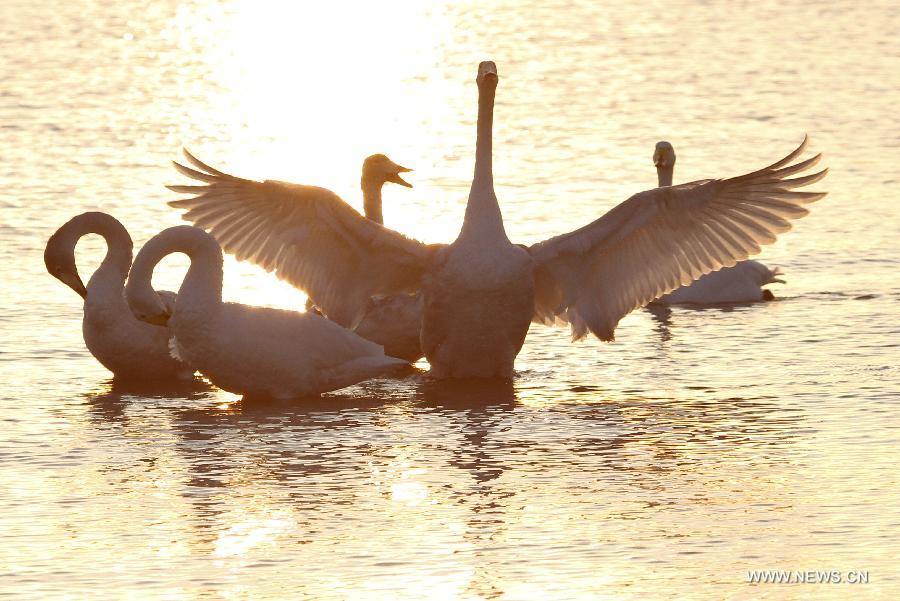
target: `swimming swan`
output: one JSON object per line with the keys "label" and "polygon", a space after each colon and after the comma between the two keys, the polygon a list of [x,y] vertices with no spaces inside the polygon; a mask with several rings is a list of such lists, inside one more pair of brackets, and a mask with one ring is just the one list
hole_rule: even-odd
{"label": "swimming swan", "polygon": [[[423,307],[422,299],[420,294],[399,293],[371,298],[364,317],[354,331],[365,338],[383,346],[387,355],[404,359],[413,363],[424,355],[420,342],[421,319]],[[400,178],[398,173],[412,171],[394,163],[383,154],[376,154],[367,158],[364,163],[361,184],[364,200],[364,214],[369,219],[383,225],[381,186],[387,181],[411,187],[409,183]]]}
{"label": "swimming swan", "polygon": [[[782,274],[778,268],[772,269],[757,261],[747,260],[704,275],[690,284],[679,288],[655,301],[668,304],[700,304],[745,303],[774,299],[772,292],[761,287],[771,283],[785,283],[777,277]],[[672,185],[676,155],[673,147],[668,141],[660,141],[656,145],[652,161],[656,167],[659,187]]]}
{"label": "swimming swan", "polygon": [[295,185],[274,181],[259,182],[233,177],[197,161],[200,171],[188,175],[209,184],[175,190],[199,194],[175,205],[187,209],[184,218],[210,230],[228,252],[254,262],[311,294],[325,314],[344,324],[356,325],[365,313],[368,300],[373,295],[422,290],[425,304],[420,340],[436,377],[512,376],[514,359],[532,321],[543,323],[569,322],[575,340],[592,333],[603,340],[612,340],[617,322],[631,311],[703,275],[745,259],[792,227],[790,222],[809,213],[803,205],[820,199],[826,194],[790,191],[823,179],[828,170],[793,179],[787,177],[811,168],[821,155],[794,164],[806,146],[806,139],[793,153],[769,166],[735,178],[706,180],[640,192],[583,228],[524,248],[508,240],[493,185],[491,158],[493,106],[498,77],[493,62],[482,62],[476,79],[479,91],[475,170],[461,233],[450,245],[426,245],[366,219],[333,194],[309,198]]}
{"label": "swimming swan", "polygon": [[[199,228],[188,226],[176,226],[164,230],[149,240],[137,254],[126,288],[127,300],[136,316],[145,321],[170,321],[178,354],[193,365],[215,385],[228,391],[247,395],[287,399],[313,395],[348,386],[384,373],[395,365],[406,365],[405,361],[385,356],[381,347],[318,315],[222,302],[223,261],[221,248],[214,238]],[[173,312],[168,309],[151,286],[152,271],[162,258],[175,251],[189,255],[191,265],[181,286]]]}
{"label": "swimming swan", "polygon": [[[170,356],[169,343],[170,334],[167,328],[138,321],[132,314],[125,300],[123,287],[132,261],[133,242],[124,226],[112,216],[101,212],[87,212],[73,218],[57,230],[49,239],[44,254],[45,265],[49,273],[71,288],[84,299],[83,335],[87,348],[96,359],[117,377],[131,379],[189,379],[194,370]],[[106,256],[85,287],[77,271],[74,250],[80,238],[92,232],[103,236],[107,245]],[[169,292],[159,292],[166,302],[173,303],[175,294]]]}

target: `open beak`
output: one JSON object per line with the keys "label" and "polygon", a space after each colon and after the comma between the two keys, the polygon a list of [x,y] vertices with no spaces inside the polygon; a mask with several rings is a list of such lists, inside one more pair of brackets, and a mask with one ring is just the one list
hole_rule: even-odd
{"label": "open beak", "polygon": [[76,273],[65,271],[67,272],[61,272],[57,277],[65,284],[71,288],[84,299],[86,298],[87,292],[85,287],[79,275]]}
{"label": "open beak", "polygon": [[402,178],[400,177],[399,173],[412,171],[412,169],[407,168],[398,166],[398,173],[394,173],[387,176],[385,181],[387,181],[401,185],[405,187],[412,188],[413,186]]}

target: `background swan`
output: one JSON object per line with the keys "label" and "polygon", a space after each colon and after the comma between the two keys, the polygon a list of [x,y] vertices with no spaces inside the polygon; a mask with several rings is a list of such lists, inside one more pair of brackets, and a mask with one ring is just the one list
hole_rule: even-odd
{"label": "background swan", "polygon": [[[747,260],[704,275],[687,286],[683,286],[660,298],[656,302],[672,304],[685,303],[696,304],[739,303],[754,302],[773,299],[774,295],[762,286],[772,283],[784,283],[778,277],[781,273],[778,268],[772,269],[757,261]],[[672,186],[676,156],[673,146],[668,141],[660,141],[655,146],[653,161],[657,171],[659,186]]]}
{"label": "background swan", "polygon": [[382,200],[382,187],[387,182],[391,182],[411,189],[411,185],[398,174],[411,171],[411,169],[398,165],[383,154],[374,154],[364,159],[361,178],[361,187],[363,195],[365,217],[383,225]]}
{"label": "background swan", "polygon": [[[71,288],[84,299],[83,335],[87,348],[96,359],[117,377],[132,379],[190,378],[193,372],[192,368],[170,356],[168,343],[170,334],[167,328],[142,322],[134,317],[125,300],[123,286],[132,262],[133,243],[125,227],[112,216],[101,212],[87,212],[73,218],[57,230],[48,240],[44,255],[45,264],[49,273]],[[78,273],[75,261],[75,247],[82,236],[91,233],[102,235],[107,245],[107,252],[102,262],[85,287]],[[166,303],[173,303],[175,295],[170,292],[159,292]]]}
{"label": "background swan", "polygon": [[485,61],[478,71],[479,103],[475,171],[462,230],[452,245],[426,245],[365,219],[334,194],[310,199],[293,185],[275,181],[256,182],[231,176],[200,163],[203,172],[192,176],[209,184],[184,190],[201,194],[178,203],[189,211],[183,217],[209,229],[227,251],[254,262],[310,293],[325,313],[343,323],[357,325],[372,295],[423,290],[425,306],[421,341],[435,376],[511,376],[514,358],[532,320],[543,323],[569,322],[575,340],[592,333],[603,340],[612,340],[617,322],[631,311],[703,275],[747,258],[791,228],[791,221],[809,213],[803,205],[821,199],[825,193],[791,191],[823,179],[828,170],[792,179],[787,178],[815,166],[821,155],[794,164],[806,146],[806,140],[788,156],[766,167],[738,177],[698,181],[639,192],[589,225],[524,249],[508,241],[494,190],[491,166],[491,123],[497,77],[495,64]]}
{"label": "background swan", "polygon": [[[371,298],[364,317],[354,331],[365,338],[383,346],[386,354],[413,362],[425,355],[421,349],[420,337],[423,302],[420,294],[399,293]],[[381,188],[384,182],[391,182],[410,187],[411,185],[400,177],[399,173],[411,171],[411,169],[399,166],[382,154],[376,154],[367,158],[364,163],[361,183],[364,200],[364,214],[369,219],[383,225],[383,218]]]}
{"label": "background swan", "polygon": [[[185,358],[213,383],[227,391],[249,395],[286,399],[312,395],[344,387],[381,374],[391,367],[406,364],[403,360],[385,356],[381,347],[316,314],[295,312],[222,302],[222,249],[212,236],[194,226],[176,226],[162,231],[147,242],[137,255],[126,289],[127,299],[136,316],[143,320],[170,320],[179,356]],[[189,255],[191,265],[180,288],[174,311],[170,311],[151,287],[152,271],[161,259],[174,251]]]}

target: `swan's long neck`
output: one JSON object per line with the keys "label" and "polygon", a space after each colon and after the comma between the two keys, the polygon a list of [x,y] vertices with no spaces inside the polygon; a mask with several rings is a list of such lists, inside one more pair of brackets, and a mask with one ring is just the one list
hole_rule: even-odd
{"label": "swan's long neck", "polygon": [[382,191],[383,183],[376,180],[364,174],[361,179],[361,186],[363,197],[365,216],[369,219],[383,225],[382,200]]}
{"label": "swan's long neck", "polygon": [[91,277],[87,285],[88,295],[87,301],[92,304],[113,302],[118,304],[122,302],[122,289],[132,262],[133,242],[125,227],[113,217],[105,213],[97,212],[88,212],[71,220],[73,237],[71,242],[73,251],[76,244],[82,236],[93,233],[103,237],[107,246],[107,251],[103,260]]}
{"label": "swan's long neck", "polygon": [[200,229],[189,226],[175,226],[160,232],[144,245],[135,259],[128,285],[128,295],[146,299],[157,294],[153,291],[151,281],[154,268],[167,255],[179,252],[186,254],[191,260],[190,266],[179,290],[176,306],[176,313],[180,321],[186,317],[207,318],[222,304],[223,259],[220,246],[210,235]]}
{"label": "swan's long neck", "polygon": [[660,187],[673,185],[674,161],[664,165],[657,165],[658,185]]}
{"label": "swan's long neck", "polygon": [[475,167],[473,179],[460,238],[498,239],[507,240],[500,209],[493,187],[492,158],[492,127],[496,82],[482,82],[479,86],[479,94]]}

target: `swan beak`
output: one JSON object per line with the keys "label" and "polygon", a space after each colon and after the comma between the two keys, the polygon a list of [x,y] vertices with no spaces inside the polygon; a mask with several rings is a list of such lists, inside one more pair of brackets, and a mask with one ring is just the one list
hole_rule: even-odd
{"label": "swan beak", "polygon": [[401,185],[405,187],[412,188],[413,186],[408,182],[403,179],[399,174],[401,172],[409,172],[413,170],[408,168],[397,166],[398,173],[394,173],[387,175],[386,180],[387,181]]}
{"label": "swan beak", "polygon": [[58,274],[57,277],[65,284],[71,288],[84,299],[87,297],[87,291],[79,275],[76,273],[65,271]]}

